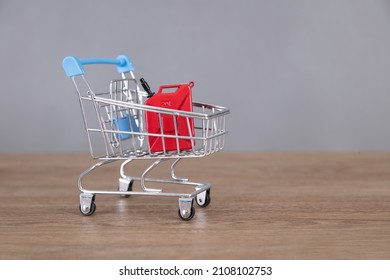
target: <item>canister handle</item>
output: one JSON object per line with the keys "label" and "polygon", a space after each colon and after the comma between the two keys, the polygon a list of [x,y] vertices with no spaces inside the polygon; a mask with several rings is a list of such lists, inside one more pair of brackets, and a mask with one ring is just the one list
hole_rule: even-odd
{"label": "canister handle", "polygon": [[187,84],[183,84],[169,85],[164,85],[159,87],[157,94],[161,94],[163,90],[164,89],[177,88],[177,89],[182,86],[188,85],[190,88],[194,87],[194,83],[195,82],[191,81]]}
{"label": "canister handle", "polygon": [[124,55],[120,55],[116,58],[94,58],[80,59],[74,56],[69,56],[65,57],[62,63],[64,71],[68,77],[71,77],[81,75],[85,73],[83,65],[94,64],[109,64],[116,65],[117,69],[119,73],[124,73],[134,71],[134,68],[132,63],[128,57]]}

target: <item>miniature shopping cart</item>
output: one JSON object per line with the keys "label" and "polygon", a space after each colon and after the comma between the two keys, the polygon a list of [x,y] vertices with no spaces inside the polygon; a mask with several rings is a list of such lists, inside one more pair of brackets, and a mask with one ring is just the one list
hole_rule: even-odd
{"label": "miniature shopping cart", "polygon": [[[225,117],[230,112],[227,108],[192,101],[191,111],[179,110],[156,106],[144,105],[148,96],[146,92],[140,89],[134,74],[134,68],[128,57],[121,55],[114,59],[99,58],[81,59],[71,56],[66,57],[63,61],[63,67],[67,76],[71,78],[78,94],[82,114],[91,156],[99,161],[80,174],[78,181],[78,187],[80,191],[80,209],[81,213],[88,216],[96,211],[95,196],[99,194],[127,196],[162,196],[179,198],[179,216],[185,221],[191,220],[195,214],[194,199],[200,207],[206,207],[210,202],[210,184],[206,183],[191,182],[186,178],[180,178],[175,175],[175,167],[181,158],[204,157],[223,149],[225,143],[226,125]],[[118,160],[123,160],[120,169],[119,188],[115,190],[97,190],[85,189],[82,185],[83,178],[92,171],[106,164],[111,163]],[[84,64],[108,64],[115,65],[120,74],[119,79],[111,80],[109,84],[109,89],[98,92],[94,91],[85,77]],[[149,159],[153,162],[139,177],[125,174],[125,166],[134,160]],[[169,179],[160,179],[147,177],[150,171],[161,163],[172,159]],[[165,185],[184,186],[191,189],[186,192],[167,192]],[[148,120],[162,128],[154,131],[148,130]],[[151,147],[151,140],[159,140],[160,145],[158,149]],[[133,190],[133,181],[140,182],[140,191]],[[170,133],[165,129],[168,125],[169,119]],[[185,134],[179,125],[184,126]],[[187,143],[183,149],[182,141]],[[195,84],[189,83],[190,88]]]}

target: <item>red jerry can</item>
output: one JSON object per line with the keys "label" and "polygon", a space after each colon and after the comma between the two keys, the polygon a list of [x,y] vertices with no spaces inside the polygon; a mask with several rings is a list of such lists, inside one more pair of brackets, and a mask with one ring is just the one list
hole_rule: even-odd
{"label": "red jerry can", "polygon": [[[148,136],[148,140],[151,152],[156,152],[167,151],[179,151],[192,149],[195,142],[195,140],[178,138],[177,136],[195,137],[193,119],[182,116],[172,114],[161,114],[154,112],[146,111],[146,124],[148,134],[164,134],[165,137],[156,136]],[[165,85],[160,87],[157,93],[145,101],[145,105],[172,109],[175,110],[192,112],[192,95],[191,90],[195,83],[191,81],[189,84]],[[174,118],[176,118],[176,128],[175,126],[175,122]],[[162,140],[162,139],[164,139],[164,145]],[[176,146],[178,142],[179,147]],[[174,136],[172,137],[166,137],[167,136]]]}

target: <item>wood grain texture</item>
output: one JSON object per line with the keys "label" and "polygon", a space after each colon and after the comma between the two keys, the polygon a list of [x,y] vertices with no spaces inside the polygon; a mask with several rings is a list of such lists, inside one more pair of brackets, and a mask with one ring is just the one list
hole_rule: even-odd
{"label": "wood grain texture", "polygon": [[[331,153],[221,153],[209,157],[184,161],[177,168],[178,175],[189,177],[195,181],[212,183],[212,202],[205,210],[196,206],[196,214],[192,221],[186,223],[177,216],[178,204],[177,198],[96,196],[97,211],[87,218],[79,213],[79,193],[75,183],[79,174],[94,162],[86,154],[0,155],[0,259],[390,259],[390,153],[347,152]],[[104,167],[86,179],[86,186],[116,190],[119,164],[114,163]],[[138,175],[149,161],[138,161],[127,171]],[[168,164],[150,174],[156,177],[168,175]]]}

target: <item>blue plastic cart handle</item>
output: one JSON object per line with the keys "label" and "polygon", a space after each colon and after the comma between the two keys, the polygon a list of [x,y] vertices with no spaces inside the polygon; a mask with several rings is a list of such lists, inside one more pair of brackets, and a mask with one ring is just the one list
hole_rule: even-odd
{"label": "blue plastic cart handle", "polygon": [[116,65],[119,73],[124,73],[134,71],[134,68],[132,63],[128,57],[124,55],[119,55],[118,57],[113,59],[109,58],[96,58],[80,59],[76,57],[72,56],[68,56],[64,58],[63,63],[62,61],[63,68],[67,76],[71,77],[85,74],[84,70],[83,65],[92,64],[109,64]]}

